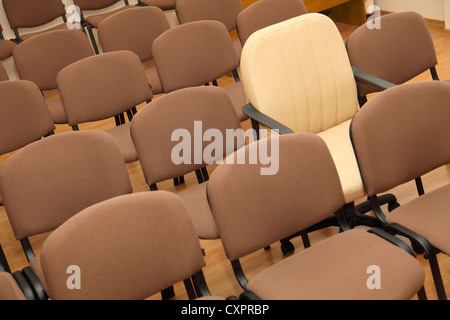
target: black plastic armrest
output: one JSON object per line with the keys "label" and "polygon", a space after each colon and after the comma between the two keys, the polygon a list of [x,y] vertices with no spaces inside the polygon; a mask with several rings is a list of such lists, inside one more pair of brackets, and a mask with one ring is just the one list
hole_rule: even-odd
{"label": "black plastic armrest", "polygon": [[385,90],[390,88],[396,86],[395,84],[377,77],[371,74],[364,72],[353,66],[352,65],[352,69],[355,79],[358,81],[360,81],[368,84],[380,89]]}
{"label": "black plastic armrest", "polygon": [[256,294],[251,291],[247,290],[246,290],[240,295],[239,299],[242,300],[261,300],[261,298],[256,295]]}
{"label": "black plastic armrest", "polygon": [[393,244],[402,249],[411,255],[415,257],[415,255],[413,251],[410,246],[409,246],[404,242],[403,241],[384,230],[379,228],[373,228],[367,231],[370,233],[373,233],[387,241]]}
{"label": "black plastic armrest", "polygon": [[280,135],[286,134],[290,134],[294,133],[294,131],[273,119],[254,108],[251,104],[246,104],[242,109],[244,114],[251,118],[253,120],[273,130],[277,131]]}

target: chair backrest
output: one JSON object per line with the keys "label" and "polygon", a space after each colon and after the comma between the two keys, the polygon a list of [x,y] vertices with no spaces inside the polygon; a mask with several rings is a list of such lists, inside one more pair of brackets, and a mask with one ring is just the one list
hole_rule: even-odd
{"label": "chair backrest", "polygon": [[[90,207],[75,216],[51,234],[46,240],[41,250],[41,264],[49,296],[53,300],[87,299],[106,300],[143,300],[179,282],[189,278],[205,266],[200,245],[191,220],[181,199],[173,193],[162,191],[131,194],[115,198]],[[81,290],[70,290],[67,286],[67,268],[72,265],[77,267],[81,281]]]}
{"label": "chair backrest", "polygon": [[64,16],[66,13],[62,0],[41,0],[37,1],[33,0],[2,0],[5,12],[10,25],[12,29],[23,28],[27,28],[41,26],[55,20],[56,18]]}
{"label": "chair backrest", "polygon": [[[229,157],[235,157],[234,164],[225,163],[216,168],[210,178],[207,188],[209,203],[221,237],[227,257],[232,261],[298,232],[330,216],[345,204],[343,192],[334,162],[324,141],[313,133],[298,133],[254,142]],[[262,144],[266,144],[268,150],[275,151],[275,142],[279,146],[279,171],[274,175],[261,175],[261,168],[265,166],[260,159],[254,164],[238,164],[239,156],[248,159],[253,154],[257,153]]]}
{"label": "chair backrest", "polygon": [[109,7],[117,3],[122,0],[74,0],[74,4],[78,6],[82,10],[97,10]]}
{"label": "chair backrest", "polygon": [[98,35],[104,52],[108,52],[124,50],[129,50],[137,54],[141,61],[146,61],[152,58],[152,45],[154,40],[161,34],[170,29],[170,26],[165,14],[160,8],[154,7],[143,7],[141,8],[134,8],[120,12],[109,17],[100,23],[98,30]]}
{"label": "chair backrest", "polygon": [[55,135],[28,145],[9,157],[0,167],[0,191],[11,226],[17,239],[21,240],[31,236],[53,230],[75,214],[89,206],[107,199],[132,192],[131,182],[122,156],[112,137],[106,133],[99,131],[84,131],[82,132],[66,132]]}
{"label": "chair backrest", "polygon": [[241,60],[241,73],[247,100],[258,110],[290,128],[296,132],[311,132],[316,133],[330,128],[344,121],[352,119],[358,108],[357,90],[353,74],[342,38],[334,22],[326,16],[318,13],[309,13],[262,29],[252,34],[248,39],[243,49]]}
{"label": "chair backrest", "polygon": [[153,42],[153,57],[163,88],[166,93],[183,88],[188,87],[203,85],[220,77],[236,69],[239,65],[239,61],[231,39],[224,25],[217,21],[207,20],[209,21],[200,21],[183,24],[172,28],[161,35]]}
{"label": "chair backrest", "polygon": [[[161,96],[139,111],[132,120],[131,127],[131,133],[146,180],[149,185],[168,179],[181,176],[209,165],[241,147],[245,144],[244,135],[229,95],[222,88],[210,86],[180,89],[168,95]],[[236,134],[236,142],[234,137],[229,141],[224,139],[232,133]],[[205,132],[213,133],[214,136],[206,137]],[[216,150],[207,151],[208,146]],[[205,155],[211,156],[206,160]]]}
{"label": "chair backrest", "polygon": [[[432,38],[425,20],[421,15],[415,12],[401,12],[381,16],[379,22],[382,28],[375,28],[369,29],[365,24],[358,28],[348,39],[347,44],[347,48],[350,59],[352,65],[363,71],[395,84],[400,84],[408,81],[425,71],[438,64],[435,49]],[[358,88],[359,96],[363,97],[368,94],[380,90],[366,84],[358,83]]]}
{"label": "chair backrest", "polygon": [[369,101],[354,118],[351,128],[351,136],[364,185],[369,196],[383,192],[404,183],[415,179],[430,171],[450,162],[450,131],[449,127],[450,115],[450,85],[436,81],[426,81],[405,84],[394,87],[378,94]]}
{"label": "chair backrest", "polygon": [[148,6],[154,6],[166,11],[167,10],[171,10],[175,9],[175,5],[176,0],[145,0],[145,4],[143,1],[144,0],[138,0],[139,5],[140,4],[144,4]]}
{"label": "chair backrest", "polygon": [[8,81],[0,82],[0,95],[2,98],[2,102],[0,106],[0,117],[4,120],[0,128],[0,154],[5,154],[23,147],[26,145],[38,140],[52,132],[56,128],[49,112],[44,98],[39,89],[34,83],[23,80],[13,81]]}
{"label": "chair backrest", "polygon": [[57,88],[56,78],[60,71],[74,62],[94,55],[94,52],[86,35],[78,30],[59,30],[36,36],[28,40],[23,42],[14,49],[13,57],[19,76],[23,80],[30,80],[37,84],[41,90],[51,90]]}
{"label": "chair backrest", "polygon": [[236,28],[236,20],[238,15],[243,9],[242,0],[177,0],[176,5],[176,10],[178,19],[181,24],[197,21],[206,20],[213,20],[221,22],[225,25],[228,31],[230,32]]}
{"label": "chair backrest", "polygon": [[68,121],[69,125],[73,126],[85,122],[96,121],[116,116],[152,98],[152,93],[142,64],[138,56],[130,51],[118,51],[98,55],[78,61],[65,68],[58,74],[57,83]]}
{"label": "chair backrest", "polygon": [[241,44],[244,45],[249,36],[256,31],[268,26],[290,19],[303,14],[308,13],[306,8],[302,0],[260,0],[253,3],[242,11],[237,18],[237,28]]}

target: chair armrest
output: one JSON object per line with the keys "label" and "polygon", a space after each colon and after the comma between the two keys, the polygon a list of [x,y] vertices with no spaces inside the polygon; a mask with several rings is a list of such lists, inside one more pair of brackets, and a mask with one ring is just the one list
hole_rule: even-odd
{"label": "chair armrest", "polygon": [[358,82],[359,81],[366,83],[382,90],[385,90],[390,88],[396,86],[396,84],[390,82],[377,77],[371,74],[364,72],[360,70],[354,66],[352,66],[352,70],[355,78]]}
{"label": "chair armrest", "polygon": [[413,251],[410,246],[409,246],[404,242],[398,238],[394,236],[388,232],[382,229],[378,228],[373,228],[367,231],[370,233],[373,233],[387,241],[393,244],[402,249],[411,255],[415,257],[415,255]]}
{"label": "chair armrest", "polygon": [[251,118],[253,120],[273,130],[279,131],[277,132],[282,135],[285,134],[290,134],[294,133],[294,131],[280,123],[254,108],[251,104],[246,104],[242,109],[244,114]]}

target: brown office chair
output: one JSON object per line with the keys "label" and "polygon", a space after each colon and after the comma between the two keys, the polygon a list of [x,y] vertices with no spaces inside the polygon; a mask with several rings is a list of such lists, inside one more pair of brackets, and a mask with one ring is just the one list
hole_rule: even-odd
{"label": "brown office chair", "polygon": [[[205,263],[200,245],[193,226],[182,201],[178,196],[166,191],[143,192],[117,197],[89,207],[70,219],[51,234],[44,243],[40,254],[33,262],[33,268],[51,300],[143,300],[171,285],[183,281],[191,299],[210,294],[202,272]],[[81,280],[81,289],[67,287],[68,266],[76,266]]]}
{"label": "brown office chair", "polygon": [[[16,40],[21,42],[43,33],[56,30],[67,29],[66,21],[66,12],[63,4],[61,0],[42,0],[38,1],[30,0],[3,0],[3,5],[8,21],[16,36]],[[63,22],[55,27],[50,27],[38,32],[19,33],[19,29],[24,29],[38,27],[42,27],[59,18],[62,18]]]}
{"label": "brown office chair", "polygon": [[303,14],[307,13],[307,10],[302,0],[260,0],[253,3],[238,14],[236,25],[239,36],[242,45],[243,47],[249,36],[256,31],[268,26],[278,23]]}
{"label": "brown office chair", "polygon": [[130,122],[137,111],[136,107],[144,102],[149,102],[153,95],[142,65],[138,56],[130,51],[118,51],[98,55],[81,60],[72,64],[64,69],[58,74],[57,82],[68,120],[68,124],[76,131],[80,130],[80,124],[113,118],[116,120],[116,126],[106,131],[113,137],[127,163],[137,161],[137,154],[130,133],[130,123],[125,121],[124,113],[126,113]]}
{"label": "brown office chair", "polygon": [[223,86],[232,99],[237,114],[240,121],[248,119],[242,112],[242,108],[247,102],[242,84],[237,71],[239,64],[231,39],[223,23],[213,20],[208,21],[199,21],[183,24],[172,28],[161,35],[153,42],[153,57],[165,94],[185,87],[202,86],[211,82],[218,86],[217,79],[233,71],[235,80],[232,84]]}
{"label": "brown office chair", "polygon": [[13,51],[17,44],[16,42],[9,40],[5,40],[5,39],[2,32],[3,32],[2,26],[0,24],[0,60],[4,60],[12,56]]}
{"label": "brown office chair", "polygon": [[[154,7],[145,7],[141,8],[133,8],[116,14],[106,19],[99,24],[98,29],[99,40],[104,52],[108,52],[124,50],[129,50],[137,54],[142,62],[148,63],[152,64],[152,42],[161,34],[170,29],[170,26],[165,15],[161,9]],[[157,95],[163,93],[161,82],[156,69],[154,65],[145,69],[153,94]]]}
{"label": "brown office chair", "polygon": [[[45,101],[36,85],[28,81],[6,81],[0,83],[0,95],[2,98],[2,103],[0,109],[0,117],[4,120],[0,130],[0,135],[2,138],[0,142],[0,154],[4,155],[21,148],[45,136],[53,135],[55,127],[48,110]],[[6,271],[10,272],[10,268],[0,245],[0,270]],[[3,205],[3,200],[0,192],[0,205]]]}
{"label": "brown office chair", "polygon": [[[382,27],[378,29],[370,29],[365,25],[358,28],[347,40],[347,49],[351,64],[361,70],[398,85],[406,82],[430,69],[433,80],[439,80],[435,67],[438,63],[432,38],[424,18],[416,12],[400,12],[381,16],[379,21]],[[358,95],[362,106],[367,100],[367,95],[374,92],[379,92],[379,89],[364,83],[358,82]]]}
{"label": "brown office chair", "polygon": [[[209,20],[213,20],[221,22],[225,25],[229,33],[233,32],[236,28],[236,22],[238,15],[243,9],[242,0],[176,0],[176,11],[179,22],[183,24],[196,21]],[[242,48],[239,38],[237,38],[232,40],[238,59],[240,59]]]}
{"label": "brown office chair", "polygon": [[175,1],[177,0],[138,0],[138,5],[143,6],[152,6],[157,7],[165,11],[170,10],[174,10],[175,8]]}
{"label": "brown office chair", "polygon": [[[450,253],[448,227],[450,216],[450,184],[445,185],[430,192],[424,192],[421,176],[439,167],[450,163],[450,126],[450,84],[433,81],[425,81],[400,85],[377,95],[369,100],[353,120],[351,128],[351,136],[366,191],[373,205],[376,216],[385,223],[390,230],[410,238],[416,248],[423,246],[430,264],[439,298],[444,300],[446,296],[436,257],[437,252]],[[402,205],[390,213],[384,213],[378,203],[378,194],[415,179],[420,197]]]}
{"label": "brown office chair", "polygon": [[[83,28],[87,28],[94,50],[97,55],[99,50],[95,36],[92,29],[97,29],[99,25],[104,19],[122,11],[127,9],[132,8],[129,4],[128,0],[123,0],[124,6],[118,9],[113,10],[105,13],[95,14],[95,11],[104,9],[123,1],[121,0],[74,0],[74,4],[80,8],[81,14],[81,20]],[[93,13],[85,16],[86,11],[93,11]]]}
{"label": "brown office chair", "polygon": [[[77,30],[60,30],[47,33],[37,36],[18,45],[14,51],[14,60],[20,79],[35,82],[42,92],[57,89],[56,77],[61,70],[74,62],[94,55],[88,39],[84,33]],[[67,124],[67,117],[60,97],[56,96],[55,98],[47,99],[47,104],[53,119],[56,124]]]}
{"label": "brown office chair", "polygon": [[[239,121],[236,116],[230,99],[224,89],[217,87],[192,87],[178,90],[155,100],[141,110],[133,119],[131,126],[131,133],[147,183],[152,190],[157,190],[157,183],[193,172],[197,174],[199,185],[191,186],[178,194],[185,202],[199,238],[204,239],[217,239],[219,236],[206,199],[206,187],[209,176],[206,167],[245,144],[244,137]],[[190,138],[192,141],[202,140],[205,133],[214,130],[221,134],[224,139],[227,135],[227,129],[236,132],[237,142],[231,141],[228,147],[222,138],[222,149],[212,153],[207,147],[212,143],[203,142],[199,145],[182,140]],[[179,145],[184,142],[188,142],[187,147],[181,150]],[[204,155],[209,151],[210,159],[205,159]],[[174,155],[183,158],[174,160]],[[195,124],[200,122],[200,126],[196,127]],[[184,136],[178,135],[181,130]]]}
{"label": "brown office chair", "polygon": [[[266,300],[343,300],[410,299],[417,293],[425,299],[423,287],[425,276],[423,268],[407,245],[380,229],[373,229],[369,232],[358,229],[347,230],[313,245],[269,267],[248,280],[239,259],[299,230],[303,230],[321,221],[334,212],[341,216],[344,225],[346,221],[344,209],[345,200],[336,167],[325,142],[317,135],[310,133],[299,133],[266,139],[252,143],[229,156],[212,174],[207,189],[209,201],[226,254],[232,265],[237,280],[245,291],[241,298],[258,298]],[[236,164],[239,157],[250,159],[261,147],[264,143],[271,154],[277,153],[279,168],[275,174],[262,176],[261,171],[266,165],[259,158],[256,163]],[[367,286],[367,268],[376,264],[382,271],[382,285],[380,290],[369,290]],[[235,159],[230,165],[230,159]]]}

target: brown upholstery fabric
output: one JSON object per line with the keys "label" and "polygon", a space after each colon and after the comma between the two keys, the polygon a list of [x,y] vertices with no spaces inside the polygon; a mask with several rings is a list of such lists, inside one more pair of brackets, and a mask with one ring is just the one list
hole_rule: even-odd
{"label": "brown upholstery fabric", "polygon": [[156,67],[152,66],[153,67],[147,68],[145,70],[146,75],[151,87],[152,93],[155,95],[164,93],[159,75],[157,71]]}
{"label": "brown upholstery fabric", "polygon": [[10,273],[2,272],[0,272],[0,300],[9,300],[13,301],[20,300],[26,300],[26,299],[23,293],[18,285]]}
{"label": "brown upholstery fabric", "polygon": [[32,32],[24,34],[21,34],[20,37],[23,41],[28,40],[36,36],[40,35],[54,31],[64,30],[68,30],[67,25],[65,24],[61,24],[56,26],[42,31],[36,32]]}
{"label": "brown upholstery fabric", "polygon": [[60,70],[74,62],[90,56],[94,55],[89,40],[86,35],[78,30],[62,30],[48,33],[37,36],[18,45],[14,51],[14,61],[16,65],[18,73],[21,79],[32,81],[38,85],[41,90],[49,90],[57,88],[56,77]]}
{"label": "brown upholstery fabric", "polygon": [[0,64],[0,81],[5,81],[9,80],[9,77],[6,70],[3,65],[4,64]]}
{"label": "brown upholstery fabric", "polygon": [[61,100],[60,97],[55,98],[46,100],[47,106],[53,120],[55,124],[67,124],[67,117]]}
{"label": "brown upholstery fabric", "polygon": [[76,125],[85,122],[101,120],[124,112],[152,98],[152,94],[142,65],[137,55],[129,51],[116,51],[118,52],[105,53],[78,61],[65,68],[58,74],[57,83],[66,112],[69,125]]}
{"label": "brown upholstery fabric", "polygon": [[171,10],[175,9],[175,0],[144,0],[141,2],[145,4],[148,6],[152,6],[160,8],[163,10]]}
{"label": "brown upholstery fabric", "polygon": [[215,1],[207,0],[177,0],[176,7],[177,15],[180,23],[183,24],[195,21],[208,20],[213,20],[221,22],[224,24],[229,32],[236,28],[236,20],[238,15],[243,9],[241,0],[213,0]]}
{"label": "brown upholstery fabric", "polygon": [[[265,300],[409,300],[421,289],[426,276],[421,265],[414,257],[377,236],[361,230],[350,230],[325,240],[284,260],[265,270],[250,280],[247,288]],[[366,284],[370,274],[366,271],[371,264],[379,267],[381,271],[381,289],[369,290]]]}
{"label": "brown upholstery fabric", "polygon": [[[227,161],[213,172],[208,183],[208,198],[228,259],[234,260],[298,232],[331,215],[345,204],[344,196],[336,168],[326,145],[320,137],[310,133],[299,133],[279,137],[279,171],[273,175],[261,175],[261,168],[269,166],[263,164],[260,159],[256,159],[257,164],[250,164],[249,155],[255,154],[262,143],[270,142],[268,149],[272,154],[276,154],[277,149],[272,149],[274,138],[251,144],[237,151],[232,165]],[[244,165],[238,163],[239,155],[247,159]]]}
{"label": "brown upholstery fabric", "polygon": [[3,0],[3,6],[11,28],[23,28],[40,26],[50,22],[53,20],[66,14],[65,8],[61,0],[41,0],[37,1],[31,0]]}
{"label": "brown upholstery fabric", "polygon": [[101,14],[94,15],[86,17],[85,20],[89,22],[94,28],[98,28],[98,27],[102,21],[103,21],[107,18],[110,17],[115,14],[118,13],[122,12],[131,8],[133,8],[129,6],[125,6],[125,7],[120,8],[112,11]]}
{"label": "brown upholstery fabric", "polygon": [[[178,282],[188,278],[205,266],[205,262],[192,223],[187,215],[183,202],[174,194],[162,191],[138,193],[120,197],[94,205],[75,216],[51,234],[45,242],[41,251],[41,264],[50,298],[54,300],[72,299],[123,300],[144,299]],[[69,290],[66,285],[67,277],[67,267],[71,265],[79,266],[81,274],[81,290]]]}
{"label": "brown upholstery fabric", "polygon": [[[364,24],[350,36],[347,43],[347,47],[351,64],[363,71],[374,75],[378,77],[396,84],[404,83],[437,64],[437,59],[433,42],[426,23],[423,17],[419,14],[415,12],[403,12],[385,15],[380,18],[381,29],[370,29]],[[364,96],[370,93],[379,91],[378,89],[359,83],[358,88],[359,96]]]}
{"label": "brown upholstery fabric", "polygon": [[307,13],[307,10],[302,0],[259,0],[246,8],[238,15],[236,24],[241,44],[244,45],[249,36],[256,31],[263,28],[288,19]]}
{"label": "brown upholstery fabric", "polygon": [[12,55],[14,48],[18,45],[12,41],[8,40],[0,40],[0,60],[3,60],[8,58]]}
{"label": "brown upholstery fabric", "polygon": [[130,133],[130,128],[131,122],[126,123],[112,128],[106,131],[109,134],[113,137],[115,142],[119,148],[120,151],[123,156],[126,163],[130,163],[138,160],[137,152],[133,143]]}
{"label": "brown upholstery fabric", "polygon": [[0,116],[3,120],[0,129],[0,154],[5,154],[20,148],[39,139],[54,130],[55,126],[51,118],[44,99],[38,87],[34,83],[23,80],[16,81],[12,80],[8,81],[0,82],[0,94],[2,101],[0,109]]}
{"label": "brown upholstery fabric", "polygon": [[122,0],[98,0],[94,1],[90,0],[74,0],[74,4],[80,7],[81,10],[96,10],[106,8]]}
{"label": "brown upholstery fabric", "polygon": [[[187,130],[191,139],[192,147],[195,137],[200,140],[208,129],[218,129],[225,138],[227,129],[237,130],[240,126],[229,97],[221,87],[195,87],[182,89],[160,97],[139,111],[133,119],[131,126],[131,133],[148,185],[168,179],[181,176],[206,166],[203,157],[196,164],[194,146],[187,164],[175,164],[172,160],[172,151],[186,138],[173,135],[176,130]],[[194,132],[194,121],[201,121],[202,133]],[[211,141],[203,141],[200,147],[202,152],[207,146],[211,145]],[[223,155],[233,152],[234,148],[226,149],[226,144],[224,143]],[[243,146],[243,133],[241,132],[241,144],[236,147]],[[223,158],[219,155],[214,161]]]}
{"label": "brown upholstery fabric", "polygon": [[351,132],[354,146],[364,184],[368,195],[372,195],[386,191],[396,186],[414,179],[442,165],[450,163],[450,132],[449,128],[450,116],[450,85],[446,83],[437,81],[426,81],[405,84],[391,88],[376,95],[357,113],[352,123]]}
{"label": "brown upholstery fabric", "polygon": [[101,131],[85,131],[83,132],[68,132],[55,135],[28,145],[11,156],[0,167],[0,193],[2,194],[6,211],[16,238],[21,239],[33,235],[53,230],[72,216],[87,207],[98,202],[120,195],[133,192],[128,172],[121,155],[111,136]]}

